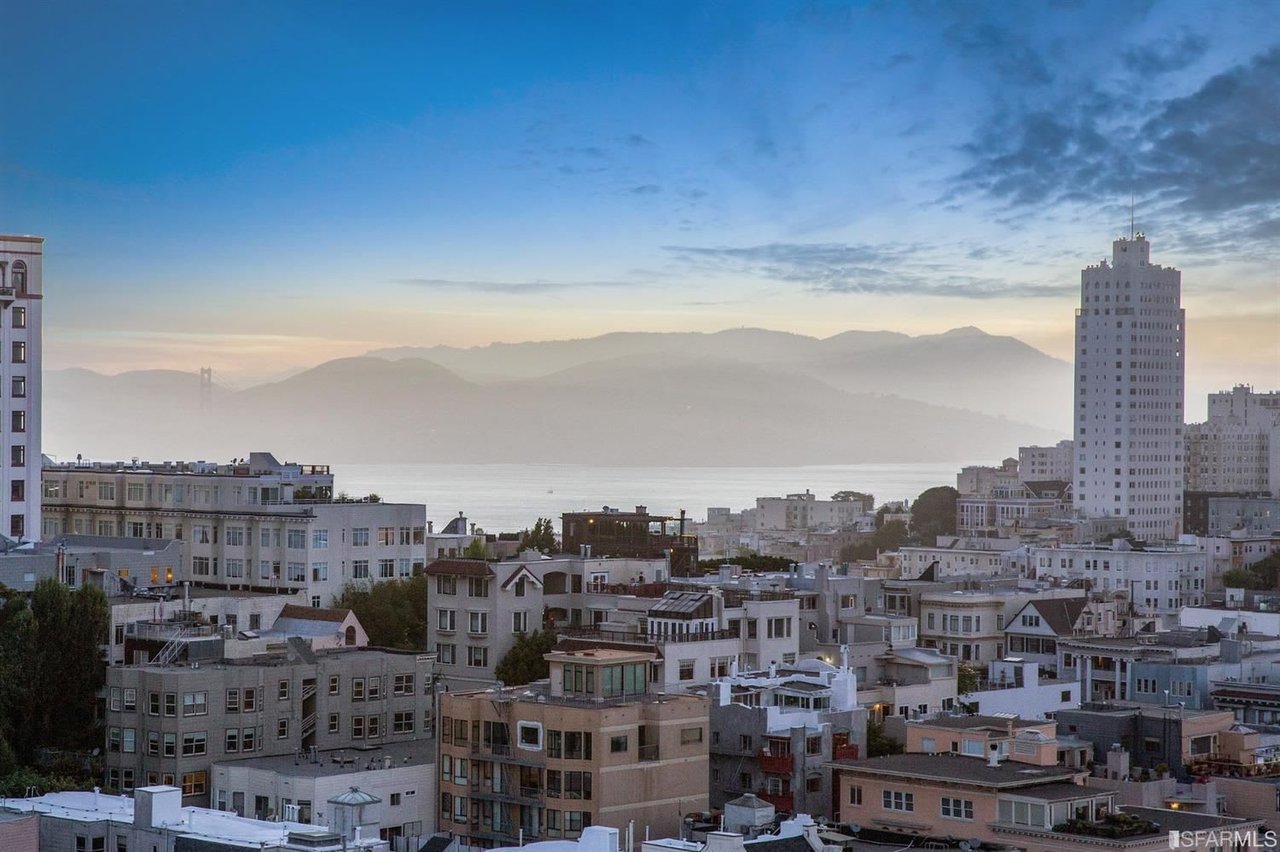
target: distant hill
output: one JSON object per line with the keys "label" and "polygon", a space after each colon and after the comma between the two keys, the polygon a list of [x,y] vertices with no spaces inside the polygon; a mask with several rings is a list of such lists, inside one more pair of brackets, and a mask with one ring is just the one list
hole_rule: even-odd
{"label": "distant hill", "polygon": [[[938,360],[982,341],[966,355],[987,372],[1001,350],[1028,363],[1007,365],[1008,375],[1031,375],[1038,359],[1058,363],[1013,340],[969,333],[926,339],[879,333],[853,333],[826,340],[740,329],[715,335],[610,335],[589,340],[466,350],[433,348],[430,360],[402,350],[331,361],[279,381],[238,391],[217,387],[208,403],[201,400],[197,375],[159,370],[106,376],[82,369],[46,372],[44,446],[59,457],[229,459],[259,447],[317,462],[538,462],[631,465],[786,465],[1003,458],[1021,443],[1057,441],[1058,433],[1005,418],[903,398],[907,376],[935,369]],[[465,372],[440,362],[471,364]],[[866,390],[851,389],[865,379]]]}
{"label": "distant hill", "polygon": [[825,339],[760,329],[736,329],[710,333],[618,333],[578,340],[494,344],[464,349],[453,347],[404,347],[371,351],[368,355],[388,359],[419,358],[432,361],[471,381],[486,384],[544,377],[578,366],[623,358],[646,359],[672,355],[691,366],[706,359],[738,361],[770,370],[783,370],[823,381],[837,389],[858,393],[892,394],[907,399],[1005,417],[1069,434],[1071,426],[1071,364],[1047,355],[1012,337],[991,335],[971,326],[938,334],[913,337],[889,331],[849,331]]}

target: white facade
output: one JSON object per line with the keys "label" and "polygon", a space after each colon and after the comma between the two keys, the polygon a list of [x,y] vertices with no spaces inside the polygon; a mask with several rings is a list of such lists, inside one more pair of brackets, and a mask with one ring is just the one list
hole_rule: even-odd
{"label": "white facade", "polygon": [[44,466],[42,491],[47,509],[44,527],[46,537],[69,533],[148,539],[179,539],[187,543],[186,561],[176,578],[208,587],[293,592],[304,591],[313,606],[328,606],[347,583],[409,577],[425,564],[425,505],[332,499],[333,478],[326,467],[281,463],[268,453],[253,453],[249,461],[224,466],[199,462],[49,463]]}
{"label": "white facade", "polygon": [[756,499],[755,530],[760,531],[839,529],[855,527],[868,511],[863,502],[820,500],[806,489],[806,492],[789,494],[784,497],[760,497]]}
{"label": "white facade", "polygon": [[1025,719],[1045,720],[1060,710],[1078,708],[1081,701],[1081,682],[1040,678],[1038,663],[1015,660],[999,660],[989,662],[985,681],[978,690],[961,696],[961,700],[973,713],[991,716],[1008,714]]}
{"label": "white facade", "polygon": [[1188,426],[1186,438],[1186,471],[1187,489],[1195,491],[1228,492],[1280,495],[1280,392],[1256,393],[1248,386],[1240,385],[1229,391],[1209,395],[1209,416],[1206,422]]}
{"label": "white facade", "polygon": [[0,521],[0,532],[14,539],[39,539],[41,532],[41,493],[39,479],[41,452],[42,266],[43,237],[0,235],[0,401],[0,435],[4,438],[0,451],[0,493],[8,495],[7,509]]}
{"label": "white facade", "polygon": [[1093,591],[1127,593],[1137,616],[1155,616],[1166,629],[1176,627],[1182,607],[1204,604],[1209,576],[1210,555],[1193,545],[1136,551],[1118,547],[1082,546],[1030,549],[1029,564],[1039,579],[1056,579],[1064,583],[1076,580],[1088,580]]}
{"label": "white facade", "polygon": [[934,565],[934,579],[942,579],[946,577],[979,575],[988,576],[999,576],[1013,571],[1012,555],[1016,542],[1007,550],[959,549],[944,547],[902,547],[897,552],[901,579],[918,579],[925,570]]}
{"label": "white facade", "polygon": [[1053,446],[1027,446],[1019,448],[1018,475],[1023,482],[1046,481],[1073,481],[1074,441],[1064,439]]}
{"label": "white facade", "polygon": [[1137,536],[1152,540],[1173,540],[1180,534],[1184,475],[1185,314],[1180,301],[1180,271],[1149,262],[1150,245],[1144,235],[1114,241],[1112,259],[1081,270],[1081,304],[1076,316],[1075,433],[1074,503],[1086,516],[1120,516]]}

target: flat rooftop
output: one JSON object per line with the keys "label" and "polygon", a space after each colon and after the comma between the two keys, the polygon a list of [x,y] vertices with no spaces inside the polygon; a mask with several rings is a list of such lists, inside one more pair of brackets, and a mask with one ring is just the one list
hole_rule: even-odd
{"label": "flat rooftop", "polygon": [[970,716],[943,716],[928,720],[911,721],[906,724],[924,727],[937,727],[955,730],[974,730],[992,728],[1005,731],[1011,726],[1015,729],[1030,728],[1043,726],[1053,722],[1046,721],[1026,720],[1019,717],[990,716],[986,715],[972,715]]}
{"label": "flat rooftop", "polygon": [[[379,746],[325,750],[318,752],[316,763],[307,756],[282,755],[245,758],[215,762],[215,766],[257,769],[276,772],[287,776],[317,778],[347,775],[382,769],[432,765],[435,761],[435,744],[433,739],[425,739],[385,743]],[[391,766],[385,766],[388,758]]]}
{"label": "flat rooftop", "polygon": [[908,780],[947,783],[966,783],[998,788],[1022,788],[1057,782],[1069,781],[1078,775],[1085,775],[1087,771],[1060,767],[1038,767],[1006,760],[992,767],[982,758],[948,754],[901,754],[855,761],[840,761],[827,764],[837,771],[867,776],[896,777]]}

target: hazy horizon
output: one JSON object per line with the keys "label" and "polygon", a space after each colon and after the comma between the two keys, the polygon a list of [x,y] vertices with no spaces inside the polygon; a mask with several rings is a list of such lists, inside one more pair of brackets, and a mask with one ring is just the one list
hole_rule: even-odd
{"label": "hazy horizon", "polygon": [[21,3],[8,13],[16,38],[0,54],[6,122],[0,129],[0,231],[46,236],[45,367],[212,369],[238,387],[374,348],[578,339],[614,331],[704,331],[754,326],[823,337],[853,328],[931,335],[969,324],[1069,361],[1080,268],[1110,254],[1111,239],[1130,230],[1130,195],[1156,262],[1181,268],[1188,321],[1188,409],[1237,382],[1273,387],[1280,349],[1280,1],[1214,6],[1183,2],[1007,6],[994,4],[727,3],[379,5],[377,12],[340,5]]}

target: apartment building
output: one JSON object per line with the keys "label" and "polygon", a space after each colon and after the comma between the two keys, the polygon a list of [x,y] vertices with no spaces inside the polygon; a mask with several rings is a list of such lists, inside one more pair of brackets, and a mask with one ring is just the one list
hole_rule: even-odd
{"label": "apartment building", "polygon": [[1203,530],[1197,531],[1198,535],[1219,536],[1228,536],[1237,531],[1253,536],[1280,536],[1280,498],[1212,497],[1207,500],[1206,521]]}
{"label": "apartment building", "polygon": [[1128,626],[1124,602],[1083,596],[1059,598],[1032,599],[1006,620],[1004,646],[1008,654],[1037,665],[1041,672],[1055,673],[1058,661],[1058,643],[1064,639],[1076,637],[1112,637],[1120,635]]}
{"label": "apartment building", "polygon": [[807,489],[802,493],[793,493],[780,497],[757,497],[754,517],[756,531],[796,531],[826,528],[833,529],[855,527],[867,520],[866,516],[874,511],[873,501],[868,494],[865,499],[851,500],[821,500]]}
{"label": "apartment building", "polygon": [[1041,674],[1038,664],[1014,657],[988,662],[975,688],[958,696],[958,700],[967,711],[977,714],[1016,716],[1034,720],[1053,719],[1058,711],[1078,707],[1081,702],[1081,686],[1079,681],[1061,679]]}
{"label": "apartment building", "polygon": [[962,576],[969,577],[980,576],[995,577],[1015,573],[1015,564],[1010,555],[1015,544],[1007,549],[965,547],[961,546],[929,547],[900,547],[894,560],[900,571],[900,578],[906,580],[916,579],[937,580]]}
{"label": "apartment building", "polygon": [[303,589],[314,607],[328,606],[347,583],[409,577],[425,563],[425,506],[351,500],[335,495],[329,467],[279,462],[271,453],[252,453],[248,459],[229,464],[130,461],[126,463],[46,462],[43,473],[46,539],[67,533],[147,539],[177,539],[186,542],[187,553],[177,578],[216,588],[295,592]]}
{"label": "apartment building", "polygon": [[1064,584],[1084,581],[1093,591],[1126,593],[1136,615],[1155,619],[1159,626],[1167,629],[1177,626],[1179,613],[1183,606],[1195,606],[1204,603],[1209,583],[1209,555],[1192,543],[1134,549],[1125,540],[1114,540],[1110,546],[1076,545],[1046,548],[1031,547],[1028,554],[1028,563],[1036,578],[1043,580],[1052,578]]}
{"label": "apartment building", "polygon": [[1141,233],[1114,241],[1111,260],[1086,267],[1081,274],[1081,299],[1075,322],[1075,449],[1073,495],[1075,506],[1086,516],[1122,517],[1131,531],[1146,540],[1175,540],[1180,534],[1185,473],[1184,400],[1186,351],[1185,312],[1181,306],[1181,272],[1150,262],[1150,242]]}
{"label": "apartment building", "polygon": [[421,738],[415,740],[388,742],[366,748],[317,750],[301,755],[279,755],[214,762],[210,773],[216,810],[263,819],[284,819],[305,824],[335,825],[336,801],[355,790],[368,799],[361,823],[362,835],[405,844],[417,851],[422,841],[412,839],[432,836],[436,826],[435,739]]}
{"label": "apartment building", "polygon": [[1087,703],[1080,708],[1060,711],[1057,718],[1058,727],[1094,744],[1094,760],[1105,763],[1107,752],[1116,744],[1129,753],[1134,766],[1152,770],[1162,765],[1182,778],[1188,763],[1221,753],[1221,735],[1234,727],[1236,721],[1230,711],[1191,709],[1177,704],[1158,706],[1125,702]]}
{"label": "apartment building", "polygon": [[1186,487],[1188,491],[1265,495],[1280,497],[1280,391],[1260,393],[1245,385],[1237,385],[1231,390],[1209,395],[1208,420],[1202,423],[1188,425],[1186,435]]}
{"label": "apartment building", "polygon": [[551,558],[527,552],[511,561],[438,559],[427,566],[426,573],[432,580],[428,645],[438,655],[440,675],[450,681],[492,682],[496,666],[522,635],[546,628],[568,636],[623,642],[640,641],[666,648],[653,672],[654,682],[672,686],[701,684],[727,672],[730,661],[737,658],[744,668],[798,660],[801,604],[795,593],[779,590],[663,580],[668,564],[663,560],[617,559],[564,556]]}
{"label": "apartment building", "polygon": [[1005,458],[999,467],[979,465],[966,466],[957,474],[956,488],[960,495],[990,496],[996,489],[1016,485],[1019,480],[1018,460],[1013,458]]}
{"label": "apartment building", "polygon": [[[1173,664],[1206,663],[1216,660],[1220,653],[1219,641],[1210,638],[1208,631],[1174,631],[1152,632],[1137,630],[1134,636],[1107,638],[1076,637],[1058,640],[1057,676],[1061,678],[1081,681],[1081,699],[1085,702],[1104,702],[1120,700],[1133,700],[1135,691],[1141,690],[1154,698],[1156,694],[1153,685],[1135,680],[1134,671],[1138,662]],[[1174,689],[1170,696],[1173,701],[1183,700],[1190,692],[1190,685]],[[1186,695],[1179,693],[1182,688],[1188,689]]]}
{"label": "apartment building", "polygon": [[0,532],[15,540],[38,540],[41,533],[41,492],[34,471],[41,458],[42,340],[42,307],[43,237],[0,234],[0,386],[3,390],[0,400],[0,494],[8,494],[6,509],[0,519]]}
{"label": "apartment building", "polygon": [[636,833],[673,834],[682,830],[682,814],[708,810],[709,701],[705,697],[651,691],[647,675],[656,655],[645,651],[598,648],[590,650],[558,650],[548,654],[550,680],[518,688],[445,693],[440,696],[439,777],[439,827],[470,847],[489,848],[545,839],[578,838],[589,825],[625,829],[633,819]]}
{"label": "apartment building", "polygon": [[867,711],[857,704],[857,682],[846,655],[838,667],[811,659],[794,668],[772,668],[767,672],[738,673],[716,680],[707,691],[711,697],[711,807],[717,810],[744,793],[751,793],[781,812],[831,816],[830,774],[823,767],[833,759],[854,758],[865,753]]}
{"label": "apartment building", "polygon": [[204,806],[214,801],[225,807],[209,783],[212,763],[240,758],[306,754],[310,749],[359,748],[419,739],[431,728],[431,658],[421,654],[360,647],[312,651],[304,641],[285,641],[282,649],[245,658],[225,658],[179,665],[156,663],[108,667],[104,692],[106,699],[105,790],[128,792],[138,787],[165,784],[180,786],[185,803]]}
{"label": "apartment building", "polygon": [[1070,482],[1073,477],[1074,442],[1068,439],[1060,441],[1053,446],[1031,446],[1019,447],[1018,464],[1018,477],[1025,482],[1064,481]]}
{"label": "apartment building", "polygon": [[646,506],[636,506],[632,513],[613,507],[605,506],[599,511],[562,513],[562,548],[564,553],[639,559],[667,559],[672,576],[686,576],[697,573],[698,552],[696,536],[688,528],[684,510],[676,517],[650,514]]}
{"label": "apartment building", "polygon": [[1036,586],[1024,589],[960,590],[923,594],[920,599],[920,644],[967,662],[984,663],[1005,657],[1005,629],[1015,614],[1031,601],[1061,598],[1084,598],[1083,590],[1062,588],[1044,588]]}
{"label": "apartment building", "polygon": [[1010,484],[997,486],[985,495],[962,494],[956,499],[957,531],[960,536],[973,536],[999,539],[1019,535],[1025,531],[1041,529],[1054,519],[1068,517],[1071,512],[1071,484],[1068,480],[1020,481]]}

